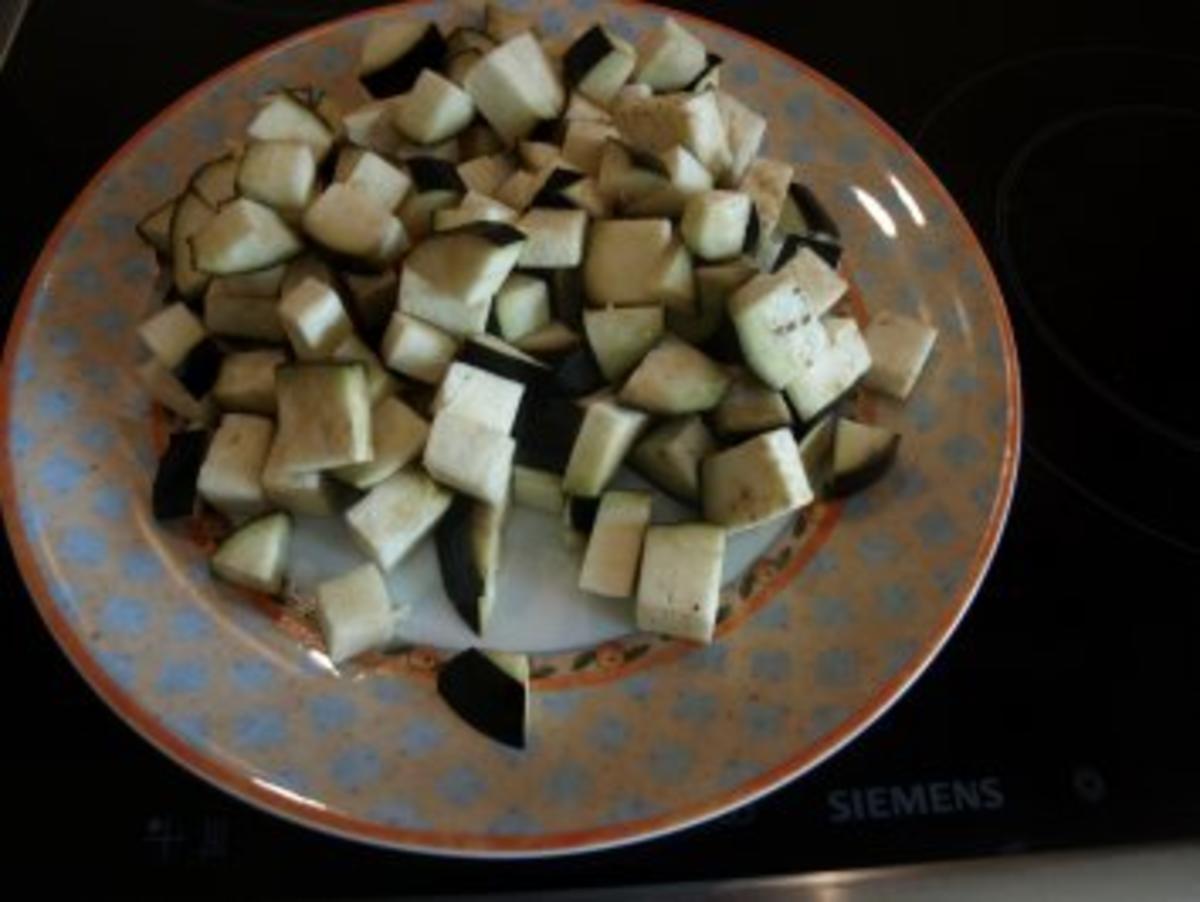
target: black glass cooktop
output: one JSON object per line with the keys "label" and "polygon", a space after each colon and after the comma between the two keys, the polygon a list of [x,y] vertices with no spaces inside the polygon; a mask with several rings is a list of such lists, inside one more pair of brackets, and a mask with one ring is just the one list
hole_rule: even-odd
{"label": "black glass cooktop", "polygon": [[[787,789],[709,825],[621,851],[533,863],[472,863],[374,850],[311,833],[249,808],[183,772],[127,730],[84,686],[42,628],[5,551],[0,683],[6,691],[3,769],[9,872],[52,866],[55,880],[156,893],[174,890],[287,894],[444,892],[734,877],[1178,837],[1200,833],[1200,745],[1193,736],[1200,709],[1200,408],[1196,370],[1196,253],[1200,238],[1200,43],[1189,25],[1148,4],[1103,7],[1085,2],[958,4],[919,2],[901,4],[680,3],[785,47],[849,88],[907,136],[960,201],[988,251],[1009,299],[1023,370],[1028,425],[1019,485],[1007,533],[974,608],[943,655],[902,702],[849,749]],[[5,185],[0,208],[1,303],[10,311],[28,268],[57,217],[96,167],[147,118],[195,82],[268,41],[358,5],[353,3],[213,0],[83,3],[42,0],[33,5],[0,78]]]}

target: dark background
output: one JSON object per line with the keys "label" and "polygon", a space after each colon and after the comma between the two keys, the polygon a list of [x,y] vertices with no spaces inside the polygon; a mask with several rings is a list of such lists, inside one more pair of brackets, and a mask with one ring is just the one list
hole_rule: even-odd
{"label": "dark background", "polygon": [[[1192,835],[1200,823],[1200,769],[1193,740],[1200,578],[1196,516],[1196,376],[1189,370],[1194,319],[1200,107],[1200,38],[1161,4],[1029,3],[770,3],[746,1],[677,3],[781,46],[851,90],[913,143],[958,199],[993,258],[1013,309],[1028,405],[1027,443],[1009,531],[973,611],[928,675],[862,739],[811,776],[749,808],[678,836],[612,853],[521,864],[454,862],[366,848],[311,833],[250,809],[184,773],[135,736],[86,689],[42,628],[4,546],[0,684],[8,687],[0,767],[6,779],[6,877],[41,871],[41,879],[131,893],[315,894],[441,892],[730,877]],[[5,189],[0,197],[0,302],[11,311],[29,267],[57,218],[94,171],[136,128],[193,84],[269,41],[365,3],[195,0],[150,3],[35,0],[0,79]],[[998,808],[934,817],[836,820],[829,794],[856,788],[993,780],[1005,800]],[[1014,185],[1012,164],[1037,134],[1071,122],[1074,139],[1037,155]],[[1062,324],[1036,312],[1049,291],[1083,324],[1064,350]]]}

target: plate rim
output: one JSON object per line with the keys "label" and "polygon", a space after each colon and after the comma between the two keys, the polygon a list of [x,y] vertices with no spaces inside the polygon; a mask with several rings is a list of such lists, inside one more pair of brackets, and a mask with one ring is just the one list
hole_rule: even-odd
{"label": "plate rim", "polygon": [[221,81],[293,45],[301,45],[357,21],[428,6],[437,0],[406,0],[335,17],[265,45],[213,73],[169,103],[133,133],[99,167],[61,215],[28,274],[9,322],[0,369],[0,505],[13,556],[32,602],[62,652],[91,689],[126,725],[176,764],[234,798],[300,826],[382,848],[461,858],[506,859],[553,857],[612,849],[681,831],[751,803],[813,770],[855,739],[893,707],[937,657],[971,607],[998,548],[1015,493],[1024,421],[1019,362],[1007,304],[986,252],[954,198],[914,148],[870,107],[836,82],[785,51],[733,27],[695,13],[639,0],[618,0],[618,5],[700,22],[796,68],[828,94],[854,110],[889,146],[910,162],[946,207],[953,228],[982,262],[983,285],[994,307],[1004,367],[1007,414],[998,488],[981,538],[971,556],[966,584],[908,665],[881,684],[861,706],[826,737],[748,780],[694,805],[615,825],[524,836],[494,836],[401,828],[338,812],[245,772],[196,747],[160,721],[108,675],[58,609],[21,515],[16,493],[17,469],[9,428],[16,361],[38,287],[79,214],[118,164],[178,111]]}

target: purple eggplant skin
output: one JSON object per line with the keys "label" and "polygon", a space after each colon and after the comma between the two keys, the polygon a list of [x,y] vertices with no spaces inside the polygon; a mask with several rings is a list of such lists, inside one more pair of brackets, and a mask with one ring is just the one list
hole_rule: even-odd
{"label": "purple eggplant skin", "polygon": [[465,722],[484,735],[502,744],[519,749],[525,748],[527,688],[507,673],[477,649],[471,648],[462,652],[440,666],[437,677],[438,692],[454,712]]}

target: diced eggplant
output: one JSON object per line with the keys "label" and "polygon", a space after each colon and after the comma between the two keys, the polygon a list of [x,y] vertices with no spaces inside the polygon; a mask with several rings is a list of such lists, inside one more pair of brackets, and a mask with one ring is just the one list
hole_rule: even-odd
{"label": "diced eggplant", "polygon": [[601,105],[608,105],[628,80],[637,64],[637,53],[630,44],[601,25],[594,25],[572,43],[563,56],[564,80],[579,94]]}
{"label": "diced eggplant", "polygon": [[383,359],[389,368],[426,384],[436,384],[440,382],[458,350],[458,341],[452,336],[421,320],[402,313],[396,313],[392,318],[384,337],[382,348]]}
{"label": "diced eggplant", "polygon": [[561,359],[555,364],[553,379],[555,386],[568,398],[579,398],[593,393],[606,387],[607,381],[588,345],[580,345]]}
{"label": "diced eggplant", "polygon": [[604,151],[610,139],[619,137],[619,132],[610,123],[588,120],[574,120],[567,123],[562,149],[563,159],[569,164],[592,176],[598,176]]}
{"label": "diced eggplant", "polygon": [[172,271],[174,288],[183,298],[192,299],[203,294],[210,280],[210,275],[198,269],[195,265],[191,240],[194,235],[209,224],[216,214],[216,210],[193,192],[187,191],[180,196],[175,204],[170,229]]}
{"label": "diced eggplant", "polygon": [[458,229],[433,235],[411,252],[406,260],[400,281],[399,306],[402,311],[426,320],[453,334],[466,335],[484,330],[493,298],[514,267],[523,249],[525,238],[523,233],[507,224],[490,222],[476,222]]}
{"label": "diced eggplant", "polygon": [[565,472],[563,484],[564,491],[574,496],[595,497],[602,493],[646,425],[648,418],[644,413],[621,407],[609,401],[601,400],[587,406],[583,423],[576,438]]}
{"label": "diced eggplant", "polygon": [[747,440],[738,445],[710,456],[702,463],[701,480],[705,520],[733,530],[746,529],[799,509],[814,499],[794,438],[788,428],[781,428]]}
{"label": "diced eggplant", "polygon": [[353,333],[353,325],[338,294],[330,285],[309,277],[284,295],[279,304],[279,315],[297,358],[301,360],[319,360],[328,358],[336,347]]}
{"label": "diced eggplant", "polygon": [[371,30],[363,44],[359,67],[359,79],[370,94],[376,97],[388,97],[405,93],[412,89],[422,71],[440,69],[449,49],[437,24],[406,19]]}
{"label": "diced eggplant", "polygon": [[495,302],[495,312],[501,335],[507,341],[515,341],[538,330],[549,323],[551,319],[550,297],[546,282],[539,278],[521,273],[512,273],[499,290]]}
{"label": "diced eggplant", "polygon": [[899,400],[905,400],[909,396],[928,360],[937,337],[937,330],[914,318],[884,310],[873,317],[865,332],[865,339],[871,362],[865,381],[866,386]]}
{"label": "diced eggplant", "polygon": [[557,321],[551,323],[524,337],[515,343],[518,348],[542,359],[553,360],[559,359],[574,351],[579,345],[581,341],[580,335],[564,323]]}
{"label": "diced eggplant", "polygon": [[536,31],[534,20],[530,17],[510,10],[491,0],[485,3],[484,16],[485,31],[494,41],[502,43],[520,35],[527,34],[533,37]]}
{"label": "diced eggplant", "polygon": [[245,273],[223,276],[214,278],[210,284],[210,289],[218,292],[222,292],[236,296],[278,299],[283,288],[285,276],[292,267],[298,264],[300,257],[291,263]]}
{"label": "diced eggplant", "polygon": [[749,243],[752,247],[756,243],[758,227],[755,209],[748,195],[741,192],[718,190],[695,195],[686,204],[681,225],[681,233],[689,251],[706,261],[717,262],[734,258],[741,254]]}
{"label": "diced eggplant", "polygon": [[585,537],[590,535],[595,525],[601,502],[601,498],[579,498],[573,497],[568,499],[563,508],[563,514],[564,522],[568,529]]}
{"label": "diced eggplant", "polygon": [[[730,296],[756,274],[755,268],[742,259],[722,264],[699,266],[694,270],[697,303],[695,312],[668,311],[668,327],[687,342],[700,346],[706,346],[707,351],[720,359],[726,359],[726,355],[714,353],[707,345],[724,326],[728,326],[727,301]],[[736,334],[732,342],[736,346]]]}
{"label": "diced eggplant", "polygon": [[871,358],[866,345],[854,319],[829,317],[823,323],[828,336],[828,345],[816,356],[811,365],[786,387],[787,396],[801,419],[811,421],[851,389],[867,372],[871,365]]}
{"label": "diced eggplant", "polygon": [[345,268],[383,269],[393,262],[408,248],[408,235],[399,219],[361,190],[346,183],[335,183],[328,186],[303,215],[304,231],[319,245],[343,260]]}
{"label": "diced eggplant", "polygon": [[391,156],[396,162],[408,164],[415,159],[429,159],[438,160],[457,166],[463,158],[457,137],[438,144],[424,145],[403,141]]}
{"label": "diced eggplant", "polygon": [[412,90],[395,100],[393,108],[394,124],[406,137],[420,144],[436,144],[452,138],[464,130],[474,118],[475,108],[470,95],[456,84],[431,70],[421,72]]}
{"label": "diced eggplant", "polygon": [[292,528],[291,518],[285,513],[275,512],[257,518],[246,523],[226,538],[212,555],[211,566],[214,574],[224,581],[238,586],[277,596],[282,591]]}
{"label": "diced eggplant", "polygon": [[303,143],[311,147],[318,164],[327,154],[335,141],[333,131],[321,116],[287,92],[278,92],[265,97],[247,129],[247,136],[254,141],[283,141]]}
{"label": "diced eggplant", "polygon": [[151,210],[136,224],[136,231],[139,237],[158,254],[169,256],[171,252],[171,223],[173,219],[177,199],[173,198]]}
{"label": "diced eggplant", "polygon": [[587,296],[595,306],[635,306],[662,303],[664,272],[668,269],[676,249],[670,221],[666,219],[613,219],[593,223],[589,232],[583,272]]}
{"label": "diced eggplant", "polygon": [[731,160],[724,184],[740,185],[750,166],[757,158],[766,133],[767,123],[764,117],[727,92],[713,91],[724,126]]}
{"label": "diced eggplant", "polygon": [[765,385],[748,373],[741,373],[733,381],[728,392],[712,414],[712,422],[717,432],[723,436],[753,434],[791,425],[792,418],[791,413],[783,396],[780,392]]}
{"label": "diced eggplant", "polygon": [[285,452],[284,467],[296,473],[366,462],[372,458],[371,433],[371,408],[365,368],[361,363],[331,363],[285,365],[276,371],[279,429]]}
{"label": "diced eggplant", "polygon": [[848,283],[824,260],[816,253],[807,248],[801,248],[794,258],[779,270],[793,281],[802,293],[809,309],[817,317],[824,316],[843,298],[848,288]]}
{"label": "diced eggplant", "polygon": [[669,16],[650,37],[639,54],[640,64],[635,77],[638,82],[648,85],[657,92],[670,92],[685,89],[702,74],[706,67],[707,51],[703,43]]}
{"label": "diced eggplant", "polygon": [[507,434],[511,432],[522,404],[525,387],[522,383],[460,361],[450,364],[431,407],[435,413],[448,412],[471,419],[500,433]]}
{"label": "diced eggplant", "polygon": [[550,375],[549,367],[535,358],[493,336],[481,333],[470,337],[463,345],[459,355],[461,361],[531,387],[546,384]]}
{"label": "diced eggplant", "polygon": [[224,411],[260,414],[272,417],[276,411],[276,397],[275,374],[276,369],[287,362],[287,355],[283,350],[267,349],[228,354],[223,360],[218,378],[213,388],[213,398]]}
{"label": "diced eggplant", "polygon": [[860,423],[846,418],[839,418],[834,429],[832,460],[826,491],[830,497],[844,497],[862,490],[879,480],[891,467],[897,456],[901,435],[883,427]]}
{"label": "diced eggplant", "polygon": [[700,501],[700,463],[719,447],[700,417],[695,415],[667,420],[657,425],[634,448],[630,456],[630,462],[634,469],[653,484],[683,503],[694,505]]}
{"label": "diced eggplant", "polygon": [[495,198],[514,210],[523,211],[528,208],[541,186],[542,178],[533,173],[519,170],[512,173],[495,191]]}
{"label": "diced eggplant", "polygon": [[417,459],[423,449],[429,430],[428,422],[397,397],[386,397],[376,403],[372,410],[371,421],[373,457],[367,462],[337,468],[331,471],[336,478],[360,490],[367,490],[382,482]]}
{"label": "diced eggplant", "polygon": [[832,465],[833,446],[838,418],[834,413],[829,413],[810,426],[796,444],[810,485],[817,496],[822,497],[828,494],[826,487],[830,470]]}
{"label": "diced eggplant", "polygon": [[[814,242],[830,246],[840,253],[840,231],[833,219],[810,188],[798,182],[794,182],[789,186],[788,193],[780,218],[779,228],[787,234],[807,238]],[[829,265],[836,266],[836,260]]]}
{"label": "diced eggplant", "polygon": [[[558,143],[547,140],[523,140],[518,146],[518,155],[523,167],[535,172],[544,169],[552,169],[562,162],[562,153]],[[541,125],[546,125],[545,120]]]}
{"label": "diced eggplant", "polygon": [[245,196],[275,209],[287,218],[294,218],[312,198],[316,180],[316,162],[309,145],[296,142],[267,141],[252,143],[242,156],[236,175],[238,191]]}
{"label": "diced eggplant", "polygon": [[237,197],[239,192],[236,183],[236,177],[239,166],[239,162],[233,154],[227,154],[203,164],[195,171],[189,181],[188,188],[199,196],[214,209],[218,209],[226,203]]}
{"label": "diced eggplant", "polygon": [[658,155],[636,150],[614,138],[609,138],[601,150],[596,177],[599,189],[617,208],[627,213],[640,206],[645,216],[653,215],[653,207],[662,205],[657,198],[673,196],[669,173],[665,163]]}
{"label": "diced eggplant", "polygon": [[336,665],[366,652],[383,647],[392,638],[394,619],[390,596],[383,576],[374,564],[366,563],[335,578],[324,581],[317,586],[317,615],[330,659]]}
{"label": "diced eggplant", "polygon": [[562,474],[516,464],[513,469],[512,498],[516,505],[556,515],[563,510],[565,503],[565,496],[562,490]]}
{"label": "diced eggplant", "polygon": [[747,363],[759,378],[773,388],[781,389],[800,376],[827,344],[827,336],[819,320],[810,309],[806,294],[786,270],[777,274],[756,276],[735,292],[728,300],[728,312],[737,332]]}
{"label": "diced eggplant", "polygon": [[739,185],[739,189],[751,197],[757,210],[761,231],[767,234],[774,232],[782,214],[794,173],[794,167],[789,163],[759,157],[750,164]]}
{"label": "diced eggplant", "polygon": [[395,166],[377,153],[352,146],[345,148],[340,152],[335,173],[335,180],[362,190],[380,207],[394,213],[400,206],[413,186],[413,178],[405,171]]}
{"label": "diced eggplant", "polygon": [[272,296],[277,300],[291,291],[302,282],[310,277],[330,285],[337,285],[337,278],[332,268],[322,257],[312,252],[307,252],[291,260],[284,268],[284,272],[278,289]]}
{"label": "diced eggplant", "polygon": [[638,627],[643,630],[703,643],[711,642],[715,627],[726,542],[725,530],[709,524],[687,523],[677,525],[649,527],[646,532],[638,585],[636,613]]}
{"label": "diced eggplant", "polygon": [[627,307],[585,311],[584,324],[589,345],[605,378],[612,382],[618,382],[634,369],[662,337],[664,329],[664,308],[656,307]]}
{"label": "diced eggplant", "polygon": [[481,155],[460,164],[457,169],[459,177],[469,190],[493,197],[499,188],[515,171],[515,166],[509,157],[501,152],[487,155]]}
{"label": "diced eggplant", "polygon": [[584,591],[608,597],[623,598],[633,595],[636,587],[643,542],[651,517],[652,498],[647,492],[609,491],[601,497],[584,558],[578,585]]}
{"label": "diced eggplant", "polygon": [[396,473],[378,485],[346,511],[346,519],[352,536],[361,549],[384,572],[389,571],[431,532],[449,507],[453,497],[451,492],[441,486],[418,467],[411,466]]}
{"label": "diced eggplant", "polygon": [[514,431],[517,442],[516,460],[519,464],[560,474],[566,470],[577,438],[583,425],[585,413],[577,404],[555,392],[544,390],[528,390],[524,397]]}
{"label": "diced eggplant", "polygon": [[287,338],[279,314],[279,302],[277,297],[259,297],[234,295],[221,285],[223,279],[214,279],[205,297],[205,327],[214,335],[282,344]]}
{"label": "diced eggplant", "polygon": [[435,542],[443,585],[447,595],[466,624],[477,634],[482,636],[489,620],[496,596],[496,575],[498,568],[505,507],[482,503],[461,495],[456,497],[437,527],[435,533]]}
{"label": "diced eggplant", "polygon": [[577,267],[582,263],[588,216],[580,210],[531,209],[518,220],[516,226],[528,238],[522,248],[518,263],[521,267],[548,269]]}
{"label": "diced eggplant", "polygon": [[194,397],[201,398],[208,394],[217,383],[224,354],[214,340],[206,337],[193,347],[184,359],[174,370],[176,376],[182,386]]}
{"label": "diced eggplant", "polygon": [[349,299],[348,310],[358,330],[368,341],[377,346],[393,314],[398,290],[398,277],[395,271],[390,269],[377,274],[344,273],[340,279],[346,290]]}
{"label": "diced eggplant", "polygon": [[155,519],[160,522],[189,517],[196,512],[198,500],[197,484],[200,471],[206,455],[209,442],[209,433],[205,430],[187,430],[171,434],[167,447],[159,461],[154,480],[152,494],[152,508]]}
{"label": "diced eggplant", "polygon": [[460,653],[440,667],[437,678],[438,692],[454,712],[467,724],[487,737],[508,746],[520,749],[525,747],[529,705],[527,681],[515,677],[486,654],[476,649],[469,649]]}
{"label": "diced eggplant", "polygon": [[610,213],[610,204],[593,179],[580,172],[561,166],[544,167],[548,173],[541,186],[530,202],[530,206],[536,208],[547,208],[560,211],[580,211],[597,218],[606,218]]}
{"label": "diced eggplant", "polygon": [[[660,163],[666,176],[666,184],[657,184],[652,189],[639,192],[636,187],[631,196],[626,196],[621,205],[624,212],[629,216],[638,217],[664,216],[674,218],[681,216],[691,198],[712,190],[714,181],[712,176],[696,157],[683,147],[678,145],[655,156]],[[646,181],[647,187],[652,183]]]}
{"label": "diced eggplant", "polygon": [[582,268],[568,268],[528,270],[527,274],[535,276],[543,280],[547,284],[553,316],[571,328],[576,329],[582,326],[583,314],[587,301]]}
{"label": "diced eggplant", "polygon": [[352,333],[333,349],[329,356],[328,360],[346,363],[360,363],[364,368],[369,402],[374,405],[384,398],[394,395],[399,387],[396,378],[386,369],[376,353],[357,335]]}
{"label": "diced eggplant", "polygon": [[286,449],[280,439],[280,433],[278,429],[262,472],[262,486],[267,499],[274,506],[298,515],[317,517],[326,517],[336,515],[343,504],[343,494],[327,474],[319,471],[293,472],[286,467]]}
{"label": "diced eggplant", "polygon": [[488,52],[496,46],[497,40],[485,31],[479,29],[463,26],[455,29],[447,35],[447,47],[450,54],[459,53],[465,51],[474,51],[482,54]]}
{"label": "diced eggplant", "polygon": [[731,381],[728,373],[698,350],[671,335],[667,335],[642,360],[629,377],[618,396],[623,404],[657,414],[677,415],[707,411],[718,405],[728,389]]}
{"label": "diced eggplant", "polygon": [[248,198],[241,198],[227,204],[190,239],[195,265],[201,271],[218,275],[240,273],[274,266],[300,253],[303,247],[301,239],[274,210]]}
{"label": "diced eggplant", "polygon": [[465,84],[466,79],[470,71],[482,58],[484,53],[474,50],[464,50],[450,54],[445,67],[445,74],[453,83],[460,86]]}
{"label": "diced eggplant", "polygon": [[138,335],[144,345],[164,367],[173,370],[181,364],[192,350],[205,339],[206,333],[204,325],[184,304],[176,302],[163,308],[138,326]]}
{"label": "diced eggplant", "polygon": [[153,400],[191,422],[206,423],[215,415],[215,407],[210,398],[201,399],[194,396],[182,385],[176,376],[152,356],[137,367],[137,377]]}
{"label": "diced eggplant", "polygon": [[205,501],[233,518],[252,516],[263,512],[267,506],[261,476],[274,434],[274,423],[268,418],[245,414],[231,413],[223,416],[210,444],[198,477],[197,489]]}
{"label": "diced eggplant", "polygon": [[522,33],[508,40],[485,55],[467,74],[464,86],[474,99],[477,109],[507,143],[512,144],[526,136],[540,120],[555,119],[561,114],[565,103],[565,95],[559,78],[541,46],[530,33]]}
{"label": "diced eggplant", "polygon": [[718,179],[725,174],[732,162],[724,124],[713,91],[699,94],[672,94],[632,99],[616,104],[614,108],[614,120],[625,139],[639,149],[654,153],[666,151],[676,145],[683,145]]}
{"label": "diced eggplant", "polygon": [[508,491],[516,442],[508,435],[476,420],[444,409],[435,416],[423,454],[423,463],[426,470],[437,481],[469,496],[491,504],[503,504]]}

